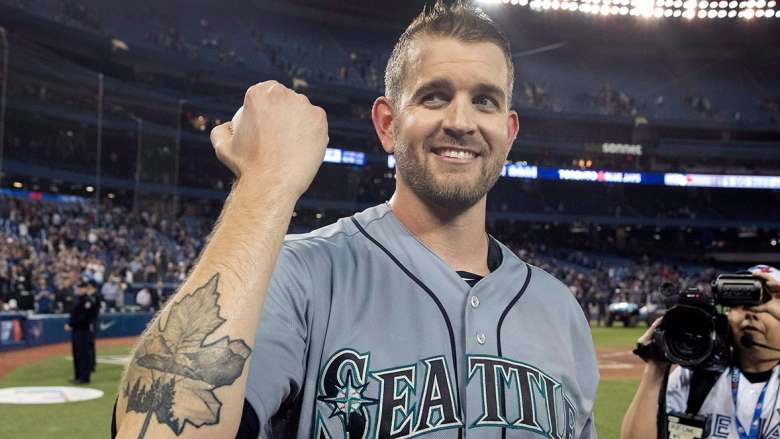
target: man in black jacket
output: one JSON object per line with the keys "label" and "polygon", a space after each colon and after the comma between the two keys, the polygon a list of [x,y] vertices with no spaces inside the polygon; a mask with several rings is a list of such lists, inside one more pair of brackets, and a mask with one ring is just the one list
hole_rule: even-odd
{"label": "man in black jacket", "polygon": [[86,384],[90,382],[90,375],[94,367],[94,333],[93,328],[96,323],[97,311],[97,305],[94,298],[94,291],[95,287],[86,281],[81,281],[77,286],[75,303],[70,313],[69,322],[65,326],[65,331],[71,331],[72,353],[74,364],[74,379],[70,381],[76,384]]}

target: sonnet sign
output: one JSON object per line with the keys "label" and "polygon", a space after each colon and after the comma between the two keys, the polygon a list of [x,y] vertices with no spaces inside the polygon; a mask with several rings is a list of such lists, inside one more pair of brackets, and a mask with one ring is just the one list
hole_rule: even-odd
{"label": "sonnet sign", "polygon": [[633,144],[611,143],[602,143],[602,152],[606,154],[619,154],[641,156],[642,154],[642,144]]}

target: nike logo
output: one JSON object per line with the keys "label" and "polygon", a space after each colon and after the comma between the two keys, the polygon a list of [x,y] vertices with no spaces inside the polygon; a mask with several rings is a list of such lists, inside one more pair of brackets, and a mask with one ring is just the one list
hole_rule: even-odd
{"label": "nike logo", "polygon": [[99,329],[100,331],[104,331],[112,327],[116,322],[117,321],[110,321],[106,323],[99,323]]}

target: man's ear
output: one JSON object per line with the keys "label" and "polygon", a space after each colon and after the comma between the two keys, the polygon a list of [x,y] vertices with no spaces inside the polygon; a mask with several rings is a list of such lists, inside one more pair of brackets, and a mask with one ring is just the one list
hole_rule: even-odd
{"label": "man's ear", "polygon": [[507,143],[505,151],[505,157],[507,157],[518,134],[519,130],[519,117],[516,111],[512,110],[509,113],[507,123]]}
{"label": "man's ear", "polygon": [[395,149],[395,142],[393,126],[394,115],[392,105],[387,97],[381,96],[374,101],[371,113],[372,121],[376,132],[385,152],[389,154],[393,154]]}

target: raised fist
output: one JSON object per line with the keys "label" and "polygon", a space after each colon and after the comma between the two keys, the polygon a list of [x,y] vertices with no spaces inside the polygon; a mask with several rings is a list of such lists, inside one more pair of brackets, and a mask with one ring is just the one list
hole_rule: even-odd
{"label": "raised fist", "polygon": [[308,188],[322,162],[329,138],[326,114],[322,108],[312,105],[306,96],[297,93],[275,81],[266,81],[250,87],[245,96],[243,105],[236,113],[231,121],[216,127],[211,131],[211,140],[218,158],[240,179],[247,179],[261,191],[277,189],[286,191],[297,198]]}

